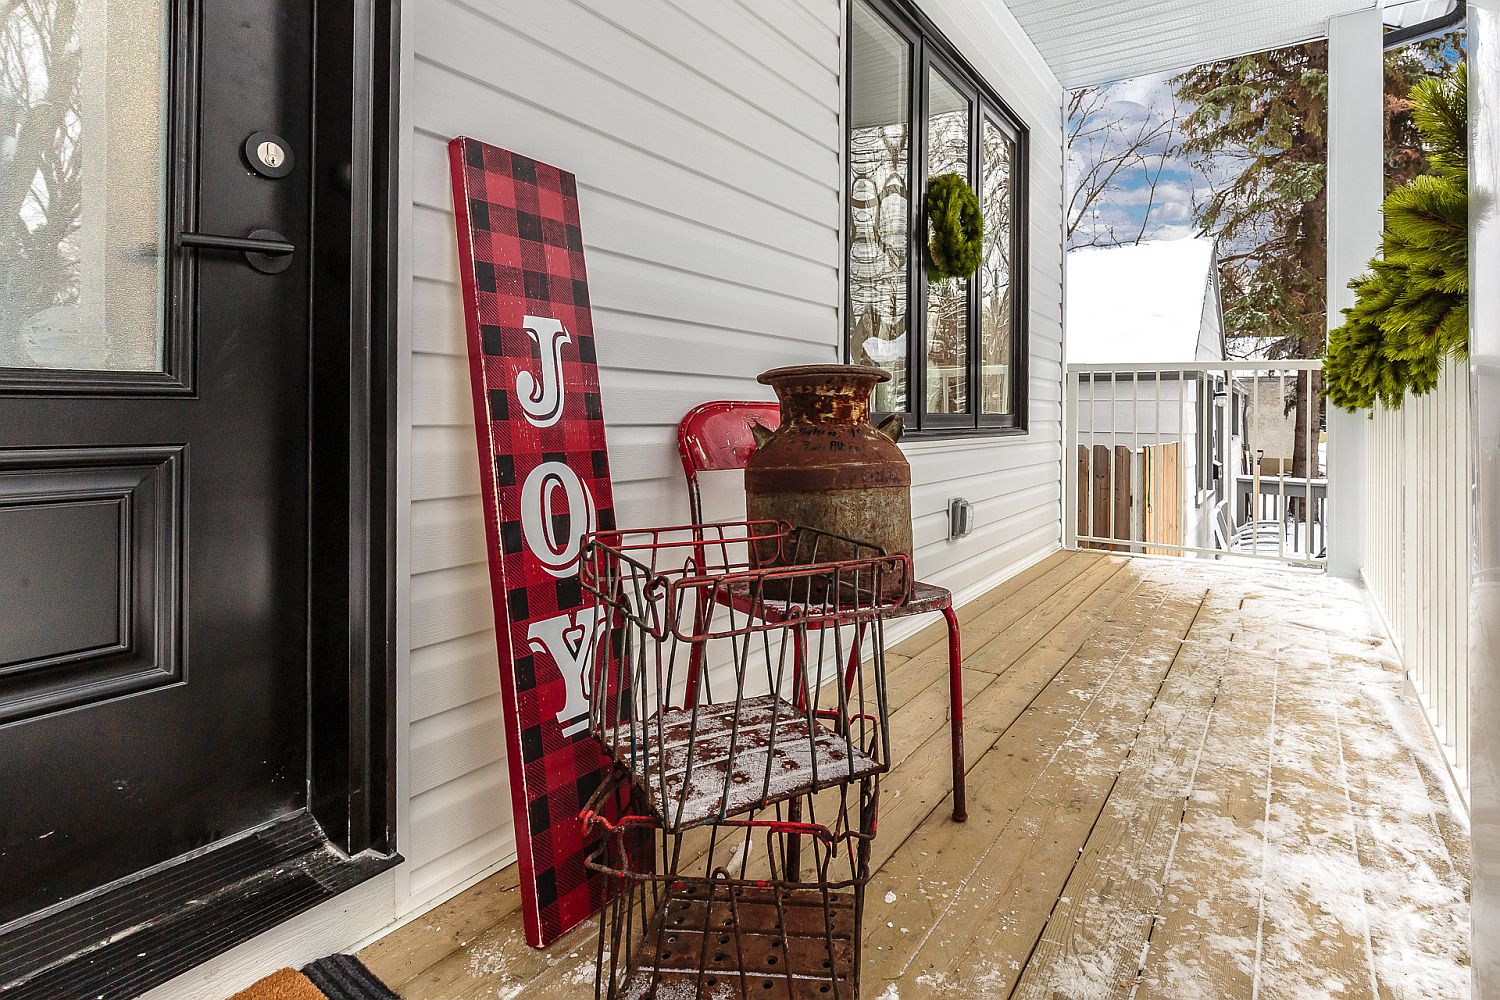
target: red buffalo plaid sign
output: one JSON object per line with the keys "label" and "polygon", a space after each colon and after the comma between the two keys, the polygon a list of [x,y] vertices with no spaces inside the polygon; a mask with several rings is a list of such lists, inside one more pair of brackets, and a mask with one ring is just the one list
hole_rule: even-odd
{"label": "red buffalo plaid sign", "polygon": [[607,758],[589,733],[582,661],[597,632],[597,611],[579,584],[580,536],[615,525],[575,178],[562,170],[465,137],[450,142],[449,148],[495,617],[500,650],[500,673],[527,940],[544,947],[594,912],[605,897],[602,880],[585,869],[585,846],[577,816],[582,805],[608,774]]}

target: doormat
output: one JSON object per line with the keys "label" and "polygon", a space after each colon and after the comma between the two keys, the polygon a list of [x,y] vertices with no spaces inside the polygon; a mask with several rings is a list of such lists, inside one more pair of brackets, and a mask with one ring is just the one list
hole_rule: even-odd
{"label": "doormat", "polygon": [[264,978],[233,996],[229,1000],[400,1000],[398,995],[383,984],[355,957],[348,955],[333,955],[310,964],[301,973],[287,967]]}

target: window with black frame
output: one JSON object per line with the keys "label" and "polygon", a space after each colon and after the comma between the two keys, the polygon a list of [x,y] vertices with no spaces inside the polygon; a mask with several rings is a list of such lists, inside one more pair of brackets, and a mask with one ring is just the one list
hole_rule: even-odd
{"label": "window with black frame", "polygon": [[[1025,128],[925,19],[902,0],[850,0],[848,38],[846,356],[853,363],[883,367],[893,378],[876,389],[876,410],[905,413],[908,431],[923,433],[1004,432],[1025,429],[1026,312],[1024,282]],[[927,227],[921,204],[929,179],[949,172],[962,176],[976,193],[984,226],[979,266],[971,278],[928,281],[924,266]]]}

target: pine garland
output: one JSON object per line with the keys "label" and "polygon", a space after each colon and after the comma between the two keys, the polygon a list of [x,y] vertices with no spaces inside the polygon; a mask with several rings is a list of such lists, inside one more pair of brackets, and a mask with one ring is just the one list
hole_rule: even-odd
{"label": "pine garland", "polygon": [[1408,391],[1419,396],[1434,389],[1446,358],[1467,356],[1468,319],[1467,70],[1461,63],[1449,78],[1428,78],[1412,88],[1413,120],[1429,152],[1432,171],[1393,191],[1385,200],[1381,255],[1370,262],[1370,272],[1349,282],[1356,295],[1356,305],[1344,310],[1345,324],[1330,334],[1324,368],[1324,392],[1334,404],[1352,412],[1379,404],[1399,410]]}
{"label": "pine garland", "polygon": [[968,181],[958,173],[946,173],[930,178],[924,200],[928,229],[926,272],[929,281],[940,281],[952,278],[966,279],[973,275],[981,263],[983,248],[983,219],[978,199]]}

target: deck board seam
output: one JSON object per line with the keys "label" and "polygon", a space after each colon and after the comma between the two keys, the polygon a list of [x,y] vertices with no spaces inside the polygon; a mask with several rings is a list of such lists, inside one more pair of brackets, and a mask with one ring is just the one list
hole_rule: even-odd
{"label": "deck board seam", "polygon": [[[1276,762],[1276,716],[1280,682],[1280,659],[1273,659],[1272,692],[1269,723],[1267,733],[1267,770],[1265,786],[1265,803],[1262,821],[1261,856],[1260,871],[1257,889],[1257,927],[1254,957],[1251,1000],[1259,1000],[1264,942],[1267,867],[1272,816],[1272,793]],[[1240,606],[1243,611],[1244,603],[1243,596]]]}
{"label": "deck board seam", "polygon": [[[1150,923],[1139,954],[1137,967],[1127,999],[1135,1000],[1148,966],[1152,943],[1163,920],[1160,901],[1166,897],[1175,869],[1176,855],[1193,797],[1197,790],[1198,776],[1223,687],[1225,664],[1221,662],[1213,693],[1208,705],[1199,737],[1193,765],[1182,798],[1182,802],[1173,836],[1163,868],[1157,910]],[[1233,646],[1236,633],[1232,628],[1220,647],[1226,661]]]}
{"label": "deck board seam", "polygon": [[[1029,800],[1032,796],[1052,765],[1062,753],[1088,713],[1086,707],[1072,722],[1068,729],[1058,741],[1047,762],[1037,769],[1036,774],[1028,785],[1025,792],[1018,798],[1017,804],[1000,828],[991,842],[975,861],[970,871],[977,871],[995,848],[1003,842],[1006,834],[1020,811],[1020,805]],[[932,920],[925,933],[910,953],[895,977],[898,982],[906,975],[911,965],[921,953],[927,942],[936,931],[958,900],[960,893],[955,892],[941,914]],[[1027,703],[1027,708],[1018,713],[1015,720],[997,735],[996,742],[1015,725],[1018,720],[1024,717],[1026,711],[1049,689],[1051,685],[1077,654],[1077,650],[1063,661],[1058,669]],[[1097,692],[1105,689],[1129,656],[1134,645],[1128,645],[1117,658],[1106,676],[1096,687]],[[1083,637],[1077,649],[1082,649],[1099,628],[1110,620],[1106,619]],[[1143,578],[1129,591],[1127,598],[1132,596],[1146,584],[1147,580]],[[1119,778],[1118,770],[1111,782],[1110,792]],[[1007,997],[1013,991],[1016,984],[1013,983],[1006,993]],[[1165,602],[1167,596],[1163,594],[1156,606]],[[993,742],[987,752],[995,746]],[[1109,798],[1106,794],[1104,802]],[[1023,970],[1026,963],[1022,963]],[[1097,815],[1094,822],[1097,823]]]}
{"label": "deck board seam", "polygon": [[[1362,935],[1372,1000],[1377,1000],[1381,996],[1373,947],[1369,908],[1370,902],[1364,862],[1360,853],[1360,833],[1351,790],[1351,782],[1344,746],[1344,738],[1339,699],[1335,697],[1329,701],[1334,723],[1335,744],[1338,750],[1340,775],[1339,785],[1343,793],[1350,824],[1351,846],[1360,883],[1359,888],[1360,910],[1362,921]],[[1334,690],[1338,689],[1338,682],[1334,675],[1332,653],[1325,634],[1323,641],[1325,656],[1325,672]]]}
{"label": "deck board seam", "polygon": [[[1061,661],[1059,665],[1005,727],[996,731],[988,744],[977,754],[966,753],[965,774],[973,771],[1046,691],[1059,674],[1063,671],[1076,653],[1076,648],[1074,654]],[[907,830],[899,842],[895,843],[887,853],[885,859],[876,870],[876,874],[883,872],[885,864],[900,851],[934,814],[951,799],[951,793],[937,801]],[[991,675],[993,683],[1011,669],[1041,643],[1053,634],[1054,628],[1043,634],[1014,659],[1004,672]],[[1109,607],[1111,611],[1133,596],[1147,581],[1143,578],[1135,583],[1130,590],[1120,595]],[[1102,588],[1119,575],[1118,571],[1108,577],[1074,608],[1075,612],[1085,604]],[[1077,647],[1081,649],[1094,634],[1098,627],[1108,623],[1107,617],[1084,636]],[[981,693],[988,688],[987,684],[974,694]],[[934,733],[928,740],[936,738],[941,733]],[[967,691],[965,701],[970,699]]]}
{"label": "deck board seam", "polygon": [[[1206,587],[1199,599],[1192,618],[1178,639],[1171,661],[1163,672],[1149,704],[1137,724],[1129,749],[1121,760],[1108,790],[1101,800],[1100,808],[1089,828],[1081,840],[1079,849],[1061,883],[1063,887],[1048,914],[1039,927],[1025,958],[1021,963],[1023,976],[1018,976],[1006,996],[1013,994],[1024,978],[1024,971],[1029,968],[1061,902],[1061,893],[1065,892],[1101,820],[1105,815],[1120,778],[1137,750],[1139,740],[1182,653],[1183,646],[1204,611],[1211,589]],[[1113,670],[1106,682],[1113,677]],[[1066,735],[1061,743],[1066,744]]]}

